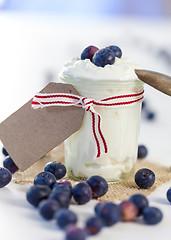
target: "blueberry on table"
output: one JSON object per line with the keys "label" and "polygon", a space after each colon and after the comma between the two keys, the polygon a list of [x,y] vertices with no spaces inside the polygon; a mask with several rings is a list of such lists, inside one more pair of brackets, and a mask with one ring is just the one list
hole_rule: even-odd
{"label": "blueberry on table", "polygon": [[44,170],[45,171],[52,173],[56,178],[56,179],[60,179],[64,177],[66,174],[66,167],[64,166],[65,165],[59,162],[49,162],[51,163],[47,163]]}
{"label": "blueberry on table", "polygon": [[103,224],[102,220],[98,217],[93,216],[93,217],[88,218],[85,225],[85,229],[88,235],[95,235],[100,232],[103,226]]}
{"label": "blueberry on table", "polygon": [[162,219],[163,215],[161,211],[157,208],[153,207],[146,207],[143,211],[143,216],[145,223],[152,225],[159,223]]}
{"label": "blueberry on table", "polygon": [[81,228],[74,225],[72,225],[68,227],[66,231],[66,233],[65,240],[85,240],[86,238],[86,234],[85,230]]}
{"label": "blueberry on table", "polygon": [[65,228],[69,225],[72,224],[76,224],[77,220],[77,216],[76,215],[73,211],[65,209],[62,209],[58,211],[55,217],[57,225],[61,228]]}
{"label": "blueberry on table", "polygon": [[54,200],[52,199],[45,199],[47,200],[43,200],[39,203],[38,207],[40,215],[41,215],[44,219],[49,220],[53,219],[55,214],[60,208],[59,204]]}
{"label": "blueberry on table", "polygon": [[101,201],[99,201],[95,206],[94,210],[96,215],[99,216],[101,209],[104,203],[105,205],[105,202]]}
{"label": "blueberry on table", "polygon": [[128,200],[124,200],[126,201],[122,201],[120,205],[121,215],[122,222],[123,221],[132,221],[137,217],[138,213],[138,209],[136,205],[132,202]]}
{"label": "blueberry on table", "polygon": [[103,196],[108,190],[108,184],[107,182],[103,177],[99,176],[93,176],[89,178],[86,181],[90,186],[92,190],[93,197],[96,198]]}
{"label": "blueberry on table", "polygon": [[98,213],[98,217],[100,217],[103,222],[104,225],[107,226],[111,226],[115,224],[121,220],[121,214],[120,207],[117,205],[111,202],[106,202],[108,203],[104,203],[100,209],[100,211]]}
{"label": "blueberry on table", "polygon": [[3,162],[3,166],[9,170],[12,174],[16,172],[18,169],[18,168],[14,162],[11,157],[7,157]]}
{"label": "blueberry on table", "polygon": [[169,188],[166,195],[169,202],[171,202],[171,188]]}
{"label": "blueberry on table", "polygon": [[149,120],[153,120],[155,117],[155,113],[150,111],[147,111],[146,114],[146,119]]}
{"label": "blueberry on table", "polygon": [[108,64],[112,65],[115,61],[115,55],[113,51],[111,49],[107,48],[104,48],[100,50],[95,53],[93,57],[92,61],[95,65],[99,67],[103,67],[107,65]]}
{"label": "blueberry on table", "polygon": [[89,46],[83,50],[83,52],[81,54],[81,60],[90,59],[91,62],[93,57],[93,56],[95,53],[96,52],[99,50],[97,47],[90,45],[92,46]]}
{"label": "blueberry on table", "polygon": [[35,186],[31,186],[29,190],[27,191],[26,198],[29,203],[34,206],[37,207],[42,200],[47,199],[51,192],[51,190],[48,186],[44,185],[33,185]]}
{"label": "blueberry on table", "polygon": [[0,188],[2,188],[6,186],[8,184],[9,184],[12,178],[12,174],[11,173],[8,169],[4,168],[1,168],[0,166]]}
{"label": "blueberry on table", "polygon": [[140,159],[145,158],[146,157],[148,152],[146,147],[143,145],[139,145],[138,148],[138,156],[136,156]]}
{"label": "blueberry on table", "polygon": [[71,190],[68,186],[62,185],[56,185],[56,182],[53,186],[52,191],[52,193],[56,192],[60,194],[61,193],[65,193],[65,191],[68,195],[69,196],[71,197],[72,193],[72,188]]}
{"label": "blueberry on table", "polygon": [[56,181],[56,179],[54,175],[52,173],[48,172],[43,172],[39,173],[35,178],[34,181],[34,185],[38,184],[39,185],[46,185],[51,188]]}
{"label": "blueberry on table", "polygon": [[66,192],[64,189],[65,188],[60,187],[60,189],[56,190],[58,189],[54,189],[51,194],[50,193],[49,199],[52,199],[58,202],[59,206],[62,208],[68,208],[70,203],[71,197],[71,193],[72,192],[68,191],[68,187]]}
{"label": "blueberry on table", "polygon": [[81,182],[77,184],[73,187],[72,192],[74,200],[79,204],[84,204],[91,200],[92,198],[92,192],[91,188],[88,183],[84,182]]}
{"label": "blueberry on table", "polygon": [[138,210],[138,216],[139,216],[141,215],[144,208],[148,206],[148,201],[146,197],[144,195],[140,194],[135,194],[131,196],[129,200],[131,201],[137,206]]}
{"label": "blueberry on table", "polygon": [[112,45],[112,46],[107,47],[112,50],[114,52],[115,56],[116,57],[121,58],[122,57],[122,53],[121,49],[117,46]]}
{"label": "blueberry on table", "polygon": [[135,175],[135,181],[138,186],[143,189],[147,189],[151,187],[154,184],[155,180],[155,175],[153,171],[149,169],[145,168],[141,168],[143,169],[138,170]]}
{"label": "blueberry on table", "polygon": [[71,192],[72,190],[72,185],[70,181],[66,180],[61,180],[57,181],[53,186],[52,189],[54,189],[59,186],[64,186],[69,188]]}
{"label": "blueberry on table", "polygon": [[2,154],[3,152],[4,156],[8,156],[9,155],[6,149],[3,147],[2,150]]}

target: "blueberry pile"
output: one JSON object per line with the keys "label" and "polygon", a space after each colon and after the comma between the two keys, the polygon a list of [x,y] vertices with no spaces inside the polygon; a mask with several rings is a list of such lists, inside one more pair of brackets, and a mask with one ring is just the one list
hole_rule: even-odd
{"label": "blueberry pile", "polygon": [[[108,184],[105,179],[99,176],[93,176],[87,179],[87,181],[78,183],[74,186],[72,186],[71,182],[67,180],[63,180],[59,179],[65,176],[66,172],[65,166],[62,163],[52,162],[46,165],[43,172],[39,173],[35,178],[33,187],[32,185],[27,192],[26,197],[27,201],[33,206],[37,208],[41,216],[46,220],[50,220],[54,219],[58,227],[59,228],[65,230],[66,240],[84,240],[89,235],[94,235],[98,233],[101,229],[103,225],[103,222],[101,218],[97,216],[95,216],[88,218],[83,229],[77,226],[77,216],[74,212],[69,209],[70,205],[74,200],[75,204],[81,205],[85,204],[93,198],[97,198],[103,196],[108,190]],[[120,214],[119,208],[113,203],[114,208],[112,213],[111,208],[109,209],[113,222],[117,222]],[[118,210],[118,216],[112,216],[114,212],[116,214]]]}
{"label": "blueberry pile", "polygon": [[0,188],[3,188],[4,187],[11,182],[12,178],[12,174],[16,172],[18,169],[18,168],[9,155],[6,149],[3,146],[2,151],[3,155],[6,157],[4,161],[3,162],[3,167],[0,167]]}
{"label": "blueberry pile", "polygon": [[96,66],[100,67],[104,67],[109,64],[110,65],[114,64],[115,60],[115,57],[120,58],[122,57],[122,52],[120,48],[116,46],[112,45],[113,46],[104,47],[106,48],[99,49],[96,47],[91,45],[84,49],[82,53],[81,54],[81,60],[90,59],[90,61],[94,63]]}

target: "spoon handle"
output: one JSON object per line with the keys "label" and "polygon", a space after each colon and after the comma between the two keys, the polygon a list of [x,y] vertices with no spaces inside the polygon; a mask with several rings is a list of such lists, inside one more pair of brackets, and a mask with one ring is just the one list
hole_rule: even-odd
{"label": "spoon handle", "polygon": [[146,70],[135,69],[135,73],[137,74],[138,78],[149,85],[162,92],[170,96],[171,96],[171,77],[168,76],[157,72]]}

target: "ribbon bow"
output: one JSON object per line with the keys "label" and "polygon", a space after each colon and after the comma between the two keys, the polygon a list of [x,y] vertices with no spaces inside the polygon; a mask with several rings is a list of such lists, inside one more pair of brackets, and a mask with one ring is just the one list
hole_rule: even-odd
{"label": "ribbon bow", "polygon": [[102,132],[101,121],[102,123],[101,115],[96,111],[94,107],[96,106],[101,107],[114,107],[128,105],[141,101],[142,101],[143,97],[144,90],[141,90],[141,92],[122,95],[114,96],[102,99],[103,100],[97,100],[84,97],[78,95],[63,93],[52,93],[48,94],[44,93],[39,93],[35,95],[32,102],[32,106],[34,109],[47,107],[52,106],[74,106],[81,107],[91,114],[92,118],[92,129],[96,145],[97,150],[96,157],[97,158],[101,157],[102,153],[107,153],[108,149],[107,144]]}

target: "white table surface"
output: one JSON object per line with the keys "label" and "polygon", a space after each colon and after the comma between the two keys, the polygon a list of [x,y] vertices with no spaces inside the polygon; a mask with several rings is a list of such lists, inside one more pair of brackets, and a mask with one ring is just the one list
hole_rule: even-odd
{"label": "white table surface", "polygon": [[[2,121],[21,106],[28,100],[48,82],[47,76],[50,72],[52,81],[57,81],[57,75],[66,60],[79,55],[83,48],[91,44],[101,47],[111,44],[119,45],[123,49],[124,55],[129,57],[134,61],[149,69],[159,71],[171,75],[171,68],[167,62],[161,57],[158,54],[161,49],[167,50],[171,55],[170,34],[170,20],[160,21],[156,21],[128,19],[97,19],[94,21],[72,20],[50,16],[28,16],[5,13],[0,13],[0,121]],[[43,220],[35,209],[26,201],[25,197],[28,186],[18,185],[11,183],[0,191],[0,238],[6,240],[12,239],[19,240],[28,240],[32,239],[41,240],[60,240],[64,239],[64,234],[56,227],[54,222],[48,222]],[[159,162],[170,166],[171,160],[171,98],[145,85],[145,95],[148,105],[156,114],[156,120],[149,122],[142,118],[139,139],[139,143],[145,144],[148,148],[149,152],[147,160]],[[110,240],[117,239],[137,240],[152,239],[158,240],[170,237],[171,213],[171,207],[166,198],[166,193],[171,184],[171,180],[153,192],[148,198],[151,206],[159,207],[162,210],[164,217],[160,224],[153,226],[135,223],[119,223],[109,228],[104,228],[102,232],[95,237],[90,237],[87,239],[106,239]],[[79,225],[83,225],[85,219],[93,214],[93,207],[97,201],[93,200],[83,206],[70,206],[78,214],[79,220]],[[1,165],[4,158],[1,154]]]}

